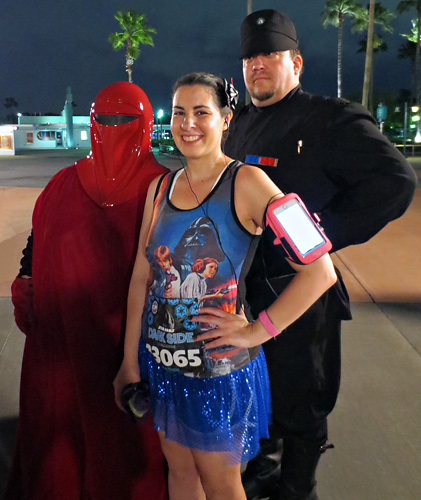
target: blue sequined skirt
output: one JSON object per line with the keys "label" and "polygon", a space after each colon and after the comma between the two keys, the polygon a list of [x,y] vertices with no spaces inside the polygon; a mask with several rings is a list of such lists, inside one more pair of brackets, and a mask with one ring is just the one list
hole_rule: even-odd
{"label": "blue sequined skirt", "polygon": [[193,378],[169,371],[158,365],[141,340],[139,346],[139,361],[141,372],[141,377],[149,381],[151,393],[151,405],[154,428],[164,432],[167,440],[174,441],[183,446],[208,452],[225,452],[227,463],[234,464],[246,462],[258,454],[260,438],[268,437],[268,428],[270,417],[270,390],[265,357],[262,349],[257,357],[244,367],[227,375],[213,378]]}

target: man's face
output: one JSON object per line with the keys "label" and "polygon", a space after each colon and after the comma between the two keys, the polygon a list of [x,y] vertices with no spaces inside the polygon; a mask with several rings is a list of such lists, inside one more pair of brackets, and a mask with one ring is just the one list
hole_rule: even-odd
{"label": "man's face", "polygon": [[249,58],[243,59],[243,70],[244,80],[251,97],[252,101],[255,106],[262,107],[276,103],[284,97],[294,88],[299,84],[300,73],[302,66],[302,60],[301,56],[297,55],[292,58],[290,51],[283,51],[264,54],[259,54]]}

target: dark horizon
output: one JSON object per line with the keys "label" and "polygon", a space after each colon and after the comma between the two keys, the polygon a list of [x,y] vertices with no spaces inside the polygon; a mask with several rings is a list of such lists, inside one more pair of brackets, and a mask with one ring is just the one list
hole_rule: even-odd
{"label": "dark horizon", "polygon": [[[0,84],[1,116],[5,117],[11,111],[3,106],[5,97],[14,97],[18,104],[12,113],[60,113],[63,108],[68,85],[72,88],[75,114],[87,115],[92,101],[101,88],[116,81],[127,80],[124,64],[124,51],[114,52],[108,40],[109,34],[120,29],[113,16],[119,10],[135,9],[146,14],[149,25],[157,30],[154,40],[155,47],[141,46],[141,53],[133,67],[133,79],[147,94],[155,110],[162,108],[169,113],[171,88],[174,81],[180,76],[191,71],[209,71],[233,80],[244,100],[244,92],[241,65],[238,55],[240,25],[246,14],[246,0],[225,1],[221,10],[221,1],[210,0],[204,5],[198,3],[184,7],[165,0],[161,2],[144,1],[108,0],[98,10],[92,3],[79,0],[63,5],[55,0],[45,0],[41,7],[16,0],[3,10],[0,34],[0,56],[5,69]],[[304,59],[303,87],[309,92],[332,96],[336,95],[337,30],[332,26],[323,29],[319,17],[325,4],[325,0],[313,0],[310,5],[304,1],[272,1],[254,0],[252,9],[275,8],[289,15],[296,26]],[[374,93],[390,92],[399,93],[400,89],[411,89],[411,61],[398,59],[398,48],[406,41],[399,33],[410,32],[410,21],[416,14],[411,11],[393,20],[394,33],[384,35],[389,51],[375,54]],[[344,33],[343,64],[343,96],[356,99],[362,87],[365,53],[357,53],[360,39],[364,38],[364,33],[351,34],[351,21],[346,18]],[[382,4],[396,13],[397,0],[382,0]]]}

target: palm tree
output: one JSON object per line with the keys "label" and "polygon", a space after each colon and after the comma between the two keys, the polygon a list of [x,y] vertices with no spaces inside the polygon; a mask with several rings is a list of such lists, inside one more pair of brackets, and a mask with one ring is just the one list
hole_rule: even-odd
{"label": "palm tree", "polygon": [[371,0],[368,6],[364,16],[353,19],[352,26],[352,31],[360,31],[367,30],[367,37],[365,42],[366,48],[366,56],[362,103],[366,108],[368,104],[369,91],[373,78],[373,52],[381,49],[385,50],[383,41],[379,36],[374,33],[374,25],[377,24],[385,31],[391,33],[393,30],[391,23],[395,16],[390,10],[384,7],[381,3]]}
{"label": "palm tree", "polygon": [[125,47],[125,52],[126,70],[128,74],[128,81],[132,84],[132,67],[135,60],[139,57],[140,53],[139,45],[144,44],[154,46],[153,40],[151,35],[156,33],[155,29],[148,26],[146,20],[146,14],[140,14],[133,10],[123,12],[119,10],[114,17],[118,21],[124,32],[116,32],[109,35],[109,40],[112,45],[113,49],[117,51]]}
{"label": "palm tree", "polygon": [[421,62],[420,53],[421,9],[421,0],[403,0],[399,2],[397,8],[397,12],[401,14],[410,10],[414,7],[417,12],[417,16],[415,29],[415,34],[414,32],[414,24],[412,32],[416,35],[415,43],[416,42],[415,70],[415,84],[416,92],[415,97],[416,103],[419,107],[421,103]]}
{"label": "palm tree", "polygon": [[[382,37],[374,33],[373,38],[373,53],[381,52],[385,52],[387,51],[389,47],[388,46]],[[356,53],[365,53],[367,49],[367,38],[362,38],[364,39],[359,40],[359,48]]]}
{"label": "palm tree", "polygon": [[[253,11],[253,0],[247,0],[247,15],[250,15]],[[245,92],[245,103],[246,105],[250,104],[251,100],[251,97],[246,87]]]}
{"label": "palm tree", "polygon": [[[401,59],[410,59],[411,63],[412,64],[413,64],[415,60],[416,48],[416,43],[408,39],[405,43],[400,46],[398,50],[398,58]],[[409,35],[405,35],[406,38]]]}
{"label": "palm tree", "polygon": [[337,73],[337,96],[341,98],[342,92],[342,52],[343,30],[343,25],[345,17],[348,16],[353,18],[362,16],[364,9],[353,0],[327,0],[325,7],[321,14],[322,25],[326,28],[328,25],[332,25],[338,28],[338,50]]}
{"label": "palm tree", "polygon": [[375,10],[375,0],[370,0],[368,12],[367,40],[366,55],[363,86],[362,105],[366,107],[368,106],[368,96],[370,85],[371,80],[372,82],[373,50],[374,24]]}
{"label": "palm tree", "polygon": [[8,109],[9,109],[13,107],[17,107],[18,105],[18,104],[14,97],[5,97],[4,100],[4,106]]}
{"label": "palm tree", "polygon": [[398,59],[409,59],[411,66],[411,90],[412,100],[414,100],[416,86],[415,71],[416,47],[416,42],[412,41],[408,39],[405,43],[400,46],[398,50]]}
{"label": "palm tree", "polygon": [[[377,24],[383,30],[389,33],[393,33],[393,28],[391,24],[394,18],[396,17],[394,13],[385,7],[379,2],[375,2],[374,7],[374,16],[373,20],[375,25]],[[369,22],[369,8],[371,5],[371,3],[367,5],[367,9],[363,9],[361,12],[361,16],[355,17],[352,21],[352,32],[367,30]]]}
{"label": "palm tree", "polygon": [[[373,51],[372,64],[374,68],[374,55],[378,52],[385,52],[388,50],[388,46],[385,42],[381,36],[374,34],[372,43]],[[373,99],[374,101],[373,92],[373,87],[374,75],[372,71],[370,79],[370,88],[368,96],[369,110],[372,115],[373,113]],[[367,38],[359,40],[359,49],[356,51],[359,53],[367,53]],[[363,102],[364,105],[364,99]]]}

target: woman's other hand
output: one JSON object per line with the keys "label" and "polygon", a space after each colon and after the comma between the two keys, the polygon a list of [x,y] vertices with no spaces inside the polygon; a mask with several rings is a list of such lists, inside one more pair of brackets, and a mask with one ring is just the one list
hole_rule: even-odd
{"label": "woman's other hand", "polygon": [[118,407],[123,411],[125,410],[121,402],[121,397],[122,389],[128,384],[138,382],[140,381],[140,377],[138,365],[132,367],[127,363],[123,362],[115,378],[113,383],[114,389],[115,401]]}

